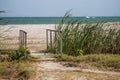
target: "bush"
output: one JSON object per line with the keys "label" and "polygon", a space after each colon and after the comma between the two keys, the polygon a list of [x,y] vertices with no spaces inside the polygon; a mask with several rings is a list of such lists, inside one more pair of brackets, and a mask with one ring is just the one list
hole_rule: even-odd
{"label": "bush", "polygon": [[25,49],[22,45],[18,50],[9,54],[10,60],[22,60],[26,58],[27,58],[30,53],[29,50]]}

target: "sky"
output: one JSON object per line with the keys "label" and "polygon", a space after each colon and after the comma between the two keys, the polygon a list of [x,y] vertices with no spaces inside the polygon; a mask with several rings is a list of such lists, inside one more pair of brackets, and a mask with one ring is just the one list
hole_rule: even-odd
{"label": "sky", "polygon": [[53,17],[64,16],[65,13],[71,9],[71,12],[72,16],[120,16],[120,0],[0,0],[0,10],[3,10],[7,12],[5,13],[0,14],[1,17]]}

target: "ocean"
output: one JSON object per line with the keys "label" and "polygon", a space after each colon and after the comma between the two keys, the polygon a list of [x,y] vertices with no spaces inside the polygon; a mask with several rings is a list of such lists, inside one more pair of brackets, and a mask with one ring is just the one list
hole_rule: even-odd
{"label": "ocean", "polygon": [[[0,19],[0,25],[13,24],[59,24],[62,19],[62,17],[3,17],[1,18]],[[81,23],[99,23],[104,22],[102,23],[107,22],[120,22],[120,16],[118,17],[71,17],[71,19],[79,19],[83,22]]]}

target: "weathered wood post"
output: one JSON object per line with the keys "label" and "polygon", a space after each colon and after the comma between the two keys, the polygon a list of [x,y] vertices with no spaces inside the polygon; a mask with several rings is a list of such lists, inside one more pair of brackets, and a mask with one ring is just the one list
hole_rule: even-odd
{"label": "weathered wood post", "polygon": [[50,29],[50,43],[51,53],[52,51],[52,31]]}
{"label": "weathered wood post", "polygon": [[19,31],[19,48],[21,45],[21,31]]}
{"label": "weathered wood post", "polygon": [[46,47],[48,51],[48,29],[46,29]]}
{"label": "weathered wood post", "polygon": [[56,32],[54,32],[55,34],[55,53],[57,53],[57,36]]}
{"label": "weathered wood post", "polygon": [[25,54],[24,52],[25,56],[25,60],[27,60],[27,34],[28,33],[24,32],[24,42]]}
{"label": "weathered wood post", "polygon": [[23,45],[23,32],[21,30],[21,45]]}
{"label": "weathered wood post", "polygon": [[60,52],[62,55],[62,31],[60,31]]}
{"label": "weathered wood post", "polygon": [[25,47],[27,50],[27,31],[25,34]]}

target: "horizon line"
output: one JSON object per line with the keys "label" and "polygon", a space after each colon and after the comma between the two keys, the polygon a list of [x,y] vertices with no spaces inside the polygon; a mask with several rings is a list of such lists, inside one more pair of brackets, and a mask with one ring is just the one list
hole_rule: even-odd
{"label": "horizon line", "polygon": [[[20,18],[25,17],[65,17],[63,16],[0,16],[1,17],[22,17]],[[72,17],[89,17],[93,18],[98,17],[120,17],[120,16],[69,16]]]}

